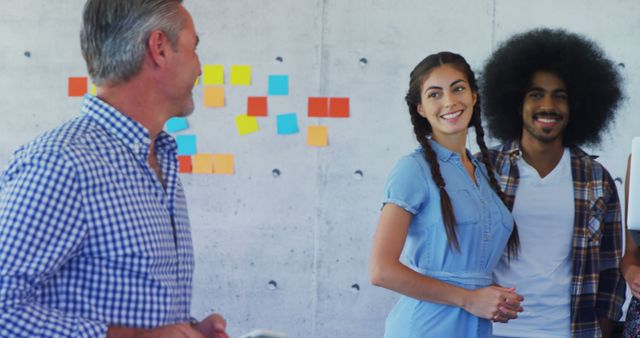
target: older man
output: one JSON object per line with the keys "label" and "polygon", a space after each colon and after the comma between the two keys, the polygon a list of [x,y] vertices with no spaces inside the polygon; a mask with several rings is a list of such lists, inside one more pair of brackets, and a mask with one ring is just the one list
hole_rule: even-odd
{"label": "older man", "polygon": [[170,117],[189,115],[193,111],[192,88],[201,71],[196,49],[198,39],[191,16],[178,0],[89,0],[84,7],[81,45],[91,78],[98,86],[98,96],[85,98],[81,115],[20,148],[0,178],[0,337],[227,337],[224,318],[216,314],[197,324],[189,315],[194,260],[186,201],[177,173],[175,141],[161,129]]}

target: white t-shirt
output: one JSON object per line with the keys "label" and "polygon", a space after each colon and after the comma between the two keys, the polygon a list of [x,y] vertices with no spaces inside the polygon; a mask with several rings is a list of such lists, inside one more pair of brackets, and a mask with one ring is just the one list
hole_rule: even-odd
{"label": "white t-shirt", "polygon": [[506,287],[515,287],[517,293],[525,296],[522,304],[524,312],[518,314],[518,318],[505,324],[495,323],[493,327],[494,337],[570,337],[570,286],[572,275],[572,257],[571,253],[574,221],[574,193],[569,149],[565,148],[562,158],[556,167],[542,179],[536,170],[521,158],[517,162],[520,175],[513,211],[513,215],[518,228],[521,247],[519,256],[510,262],[503,256],[494,272],[495,282]]}

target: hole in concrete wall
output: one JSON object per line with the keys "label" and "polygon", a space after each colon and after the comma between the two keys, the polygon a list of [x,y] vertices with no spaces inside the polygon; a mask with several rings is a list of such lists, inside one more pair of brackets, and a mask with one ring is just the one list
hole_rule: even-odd
{"label": "hole in concrete wall", "polygon": [[626,63],[621,62],[619,64],[618,62],[618,67],[619,67],[623,69],[624,69],[626,65],[624,64]]}
{"label": "hole in concrete wall", "polygon": [[277,282],[273,280],[271,280],[269,281],[267,286],[269,290],[276,290],[277,288]]}
{"label": "hole in concrete wall", "polygon": [[618,177],[617,176],[614,180],[616,183],[620,184],[624,183],[623,182],[622,178]]}
{"label": "hole in concrete wall", "polygon": [[275,61],[282,62],[283,62],[283,57],[279,56],[278,55],[275,59],[277,60]]}
{"label": "hole in concrete wall", "polygon": [[280,170],[276,168],[272,170],[272,176],[275,178],[279,177],[281,174]]}
{"label": "hole in concrete wall", "polygon": [[360,58],[359,62],[361,66],[365,66],[369,63],[368,62],[367,58],[361,57],[363,58]]}
{"label": "hole in concrete wall", "polygon": [[357,294],[360,290],[360,286],[356,283],[351,286],[351,291],[352,293]]}
{"label": "hole in concrete wall", "polygon": [[31,56],[31,55],[30,51],[25,51],[24,53],[25,57],[30,58]]}
{"label": "hole in concrete wall", "polygon": [[353,175],[356,180],[361,180],[363,177],[363,172],[360,170],[356,170]]}

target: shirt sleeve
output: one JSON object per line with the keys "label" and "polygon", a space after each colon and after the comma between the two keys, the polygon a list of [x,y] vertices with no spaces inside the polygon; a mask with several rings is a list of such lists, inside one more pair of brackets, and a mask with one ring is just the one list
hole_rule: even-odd
{"label": "shirt sleeve", "polygon": [[82,201],[74,168],[67,159],[55,152],[43,152],[15,159],[0,177],[0,337],[105,337],[107,330],[107,325],[70,315],[37,302],[37,296],[41,289],[76,253],[86,233],[83,224],[81,211]]}
{"label": "shirt sleeve", "polygon": [[424,205],[428,202],[428,184],[426,179],[424,170],[413,156],[407,156],[400,159],[392,171],[386,183],[384,194],[383,204],[391,203],[399,206],[414,215],[419,212]]}
{"label": "shirt sleeve", "polygon": [[608,172],[604,169],[604,176],[603,180],[606,206],[603,221],[602,235],[600,245],[600,265],[601,269],[599,277],[596,310],[598,315],[602,317],[606,317],[613,320],[619,320],[622,314],[622,306],[625,300],[625,295],[626,285],[619,269],[619,264],[622,254],[622,236],[621,213],[618,195],[615,184]]}

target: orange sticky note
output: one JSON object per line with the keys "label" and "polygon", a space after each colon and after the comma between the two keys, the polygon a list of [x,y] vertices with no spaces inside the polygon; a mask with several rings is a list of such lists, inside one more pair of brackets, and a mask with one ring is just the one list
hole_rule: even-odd
{"label": "orange sticky note", "polygon": [[180,173],[191,173],[192,171],[192,163],[191,156],[187,155],[179,155],[181,156],[177,156],[179,166],[178,171]]}
{"label": "orange sticky note", "polygon": [[308,126],[307,144],[310,146],[325,147],[328,145],[328,126]]}
{"label": "orange sticky note", "polygon": [[73,97],[81,97],[85,95],[88,91],[88,81],[87,77],[68,77],[68,96]]}
{"label": "orange sticky note", "polygon": [[247,114],[249,116],[267,116],[267,97],[248,97],[248,101]]}
{"label": "orange sticky note", "polygon": [[349,104],[349,98],[335,97],[329,98],[329,117],[339,117],[344,118],[349,117],[349,111],[350,113]]}
{"label": "orange sticky note", "polygon": [[225,103],[224,94],[224,87],[220,86],[208,86],[204,88],[204,101],[203,103],[205,107],[224,107]]}
{"label": "orange sticky note", "polygon": [[192,172],[199,174],[213,174],[213,163],[214,158],[213,154],[195,154],[192,159],[193,163],[193,168]]}
{"label": "orange sticky note", "polygon": [[324,97],[308,97],[308,117],[328,117],[328,98]]}
{"label": "orange sticky note", "polygon": [[227,174],[234,175],[234,154],[214,154],[213,156],[214,170],[214,174]]}

